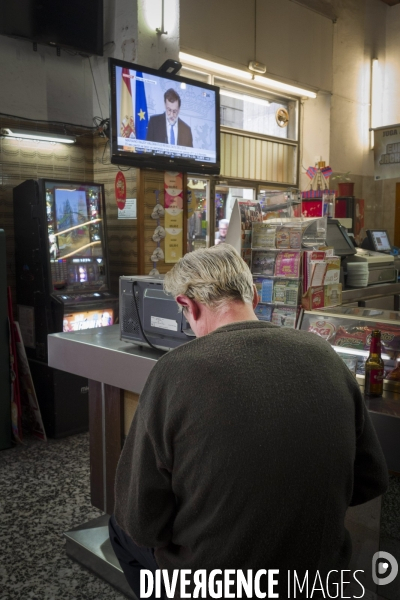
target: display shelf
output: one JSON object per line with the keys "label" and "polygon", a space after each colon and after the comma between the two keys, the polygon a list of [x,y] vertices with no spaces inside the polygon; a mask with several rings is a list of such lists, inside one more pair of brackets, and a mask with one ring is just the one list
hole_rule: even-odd
{"label": "display shelf", "polygon": [[[252,245],[250,252],[250,264],[259,299],[258,307],[270,307],[270,309],[256,309],[257,316],[263,320],[268,320],[278,325],[295,327],[300,308],[300,302],[303,285],[303,252],[309,248],[311,239],[317,248],[325,242],[326,224],[326,219],[315,219],[293,218],[291,219],[271,219],[265,222],[258,222],[253,224]],[[285,247],[277,247],[277,244],[283,242]],[[291,242],[296,248],[290,247]],[[295,283],[289,288],[290,282]]]}
{"label": "display shelf", "polygon": [[348,366],[352,363],[349,357],[353,357],[352,370],[360,384],[364,386],[365,374],[365,361],[369,354],[371,332],[375,329],[380,329],[382,336],[382,357],[384,361],[385,369],[384,390],[400,392],[400,313],[393,311],[386,311],[361,308],[338,307],[330,309],[310,311],[304,311],[297,327],[304,331],[309,331],[318,335],[327,340]]}
{"label": "display shelf", "polygon": [[259,247],[252,247],[251,250],[254,251],[272,251],[279,252],[286,251],[301,252],[306,248],[297,248],[283,247],[279,248],[273,247],[261,247],[257,246]]}

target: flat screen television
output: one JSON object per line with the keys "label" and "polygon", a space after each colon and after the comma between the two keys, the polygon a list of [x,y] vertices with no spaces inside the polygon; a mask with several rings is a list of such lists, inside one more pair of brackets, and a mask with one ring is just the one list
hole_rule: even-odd
{"label": "flat screen television", "polygon": [[15,2],[8,0],[0,0],[0,35],[23,39],[42,44],[69,49],[86,54],[103,56],[103,0],[19,0]]}
{"label": "flat screen television", "polygon": [[109,58],[110,87],[111,163],[160,170],[168,170],[197,173],[218,174],[220,170],[220,157],[219,88],[201,82],[155,70],[150,68]]}

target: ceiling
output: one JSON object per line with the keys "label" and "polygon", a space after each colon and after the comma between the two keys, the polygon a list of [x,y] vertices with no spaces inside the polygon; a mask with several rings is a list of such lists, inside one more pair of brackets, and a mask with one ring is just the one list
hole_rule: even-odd
{"label": "ceiling", "polygon": [[397,4],[400,4],[400,0],[381,0],[381,1],[390,6],[393,6]]}

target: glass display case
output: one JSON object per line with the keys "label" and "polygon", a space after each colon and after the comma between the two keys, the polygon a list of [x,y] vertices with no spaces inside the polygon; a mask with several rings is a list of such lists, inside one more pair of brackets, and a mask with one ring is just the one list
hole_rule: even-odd
{"label": "glass display case", "polygon": [[382,357],[384,361],[385,369],[384,390],[400,393],[400,312],[369,308],[340,306],[336,308],[323,309],[316,311],[304,311],[298,325],[299,330],[312,332],[322,337],[328,341],[355,375],[361,386],[364,386],[365,363],[369,353],[372,330],[377,329],[381,330],[382,348]]}

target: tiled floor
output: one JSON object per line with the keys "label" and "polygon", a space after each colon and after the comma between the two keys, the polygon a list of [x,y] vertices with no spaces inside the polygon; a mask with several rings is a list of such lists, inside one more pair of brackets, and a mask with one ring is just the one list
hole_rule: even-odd
{"label": "tiled floor", "polygon": [[46,443],[30,439],[26,446],[21,446],[0,452],[0,600],[127,600],[120,593],[73,561],[65,555],[63,532],[102,514],[91,506],[89,492],[89,439],[87,433],[58,440],[50,440]]}
{"label": "tiled floor", "polygon": [[[102,514],[91,506],[89,491],[89,440],[87,433],[58,440],[50,440],[46,443],[30,438],[25,445],[0,452],[0,600],[126,600],[123,595],[70,559],[65,552],[62,533]],[[400,477],[391,477],[390,488],[382,502],[381,549],[391,552],[400,563]],[[371,503],[352,513],[354,536],[359,529],[368,529],[368,537],[363,530],[362,540],[369,538],[374,543],[374,538],[379,530],[376,507]],[[376,600],[381,597],[390,600],[400,600],[400,576],[390,585],[379,589],[380,596],[367,592],[364,600]]]}

